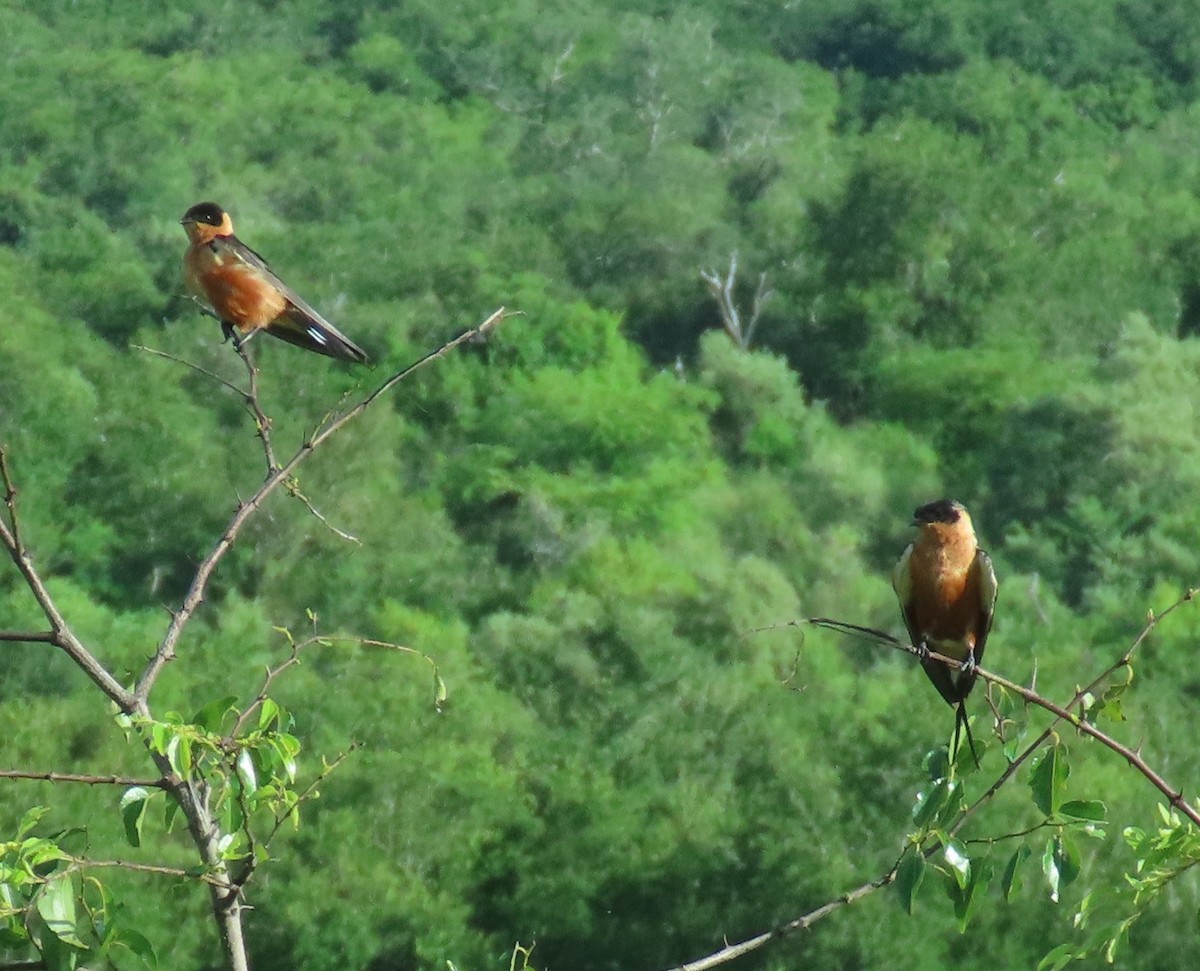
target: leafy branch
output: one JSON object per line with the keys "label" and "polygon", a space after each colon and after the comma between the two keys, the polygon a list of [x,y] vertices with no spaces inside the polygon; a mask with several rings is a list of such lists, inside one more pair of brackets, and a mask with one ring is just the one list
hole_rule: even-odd
{"label": "leafy branch", "polygon": [[[243,352],[250,383],[245,391],[192,364],[243,396],[262,443],[269,474],[254,494],[238,506],[212,549],[196,568],[186,595],[132,689],[124,687],[70,627],[32,558],[21,528],[17,488],[4,447],[0,447],[0,482],[3,486],[4,515],[0,517],[0,540],[49,625],[48,631],[0,631],[0,641],[50,644],[66,653],[117,708],[119,724],[139,740],[162,777],[151,781],[114,776],[7,770],[0,777],[70,783],[124,785],[121,810],[129,843],[138,847],[148,808],[155,797],[168,799],[168,821],[181,814],[196,850],[198,867],[177,871],[148,864],[84,861],[49,839],[28,835],[43,813],[28,814],[14,842],[0,845],[0,850],[32,854],[59,871],[48,881],[35,880],[23,888],[14,873],[35,873],[35,863],[5,868],[1,889],[23,901],[7,922],[13,939],[33,942],[51,967],[72,967],[79,948],[107,958],[109,947],[121,946],[152,962],[152,948],[132,929],[121,938],[92,939],[78,929],[91,922],[78,919],[77,904],[87,908],[80,869],[113,866],[196,878],[209,885],[213,912],[230,968],[239,971],[249,968],[242,924],[244,888],[271,839],[304,801],[315,796],[318,784],[340,765],[350,750],[325,764],[315,780],[299,794],[292,790],[299,742],[285,730],[289,717],[265,695],[273,679],[299,658],[296,646],[292,657],[268,672],[262,691],[248,709],[236,716],[234,731],[222,736],[219,726],[234,709],[232,697],[208,703],[190,720],[170,712],[161,720],[152,714],[149,697],[166,664],[175,657],[181,636],[205,598],[211,578],[247,523],[280,486],[293,492],[324,522],[310,502],[295,489],[294,471],[316,450],[399,383],[466,342],[486,335],[506,317],[504,308],[386,379],[360,402],[322,423],[284,464],[277,462],[270,434],[271,422],[258,401],[257,369]],[[249,819],[263,810],[270,814],[271,828],[266,840],[256,841]],[[432,658],[410,648],[360,639],[361,643],[419,655],[433,666],[440,699],[445,693]],[[42,923],[21,924],[18,915],[37,911]],[[258,725],[242,736],[254,711],[258,711]],[[100,923],[111,930],[120,924],[108,918]],[[330,642],[326,637],[313,637],[309,643]],[[96,885],[104,901],[108,891]]]}
{"label": "leafy branch", "polygon": [[[1116,704],[1129,681],[1115,684],[1098,699],[1094,693],[1130,664],[1136,651],[1165,618],[1195,598],[1198,590],[1189,589],[1165,610],[1151,614],[1129,647],[1063,704],[1057,704],[1034,690],[977,667],[978,676],[1053,714],[1055,719],[1030,743],[1013,756],[985,791],[967,806],[961,802],[961,783],[953,775],[953,757],[934,769],[931,787],[919,796],[912,815],[918,827],[903,854],[880,875],[841,894],[826,903],[769,930],[674,967],[669,971],[708,971],[797,932],[806,930],[825,917],[891,884],[899,883],[903,903],[910,912],[929,860],[941,853],[947,858],[944,872],[962,925],[974,914],[991,873],[985,866],[973,869],[965,848],[968,843],[990,847],[1003,840],[1024,838],[1047,827],[1057,833],[1047,844],[1042,863],[1056,900],[1059,886],[1078,871],[1077,853],[1061,831],[1078,828],[1091,835],[1095,824],[1104,820],[1104,805],[1087,801],[1064,802],[1061,795],[1067,768],[1053,747],[1035,764],[1031,785],[1035,805],[1046,817],[1037,824],[1003,836],[959,842],[956,837],[968,823],[1054,735],[1057,724],[1065,721],[1126,760],[1193,825],[1200,825],[1200,813],[1137,752],[1096,727],[1091,719],[1107,706]],[[1146,874],[1135,881],[1135,904],[1143,905],[1148,896],[1200,862],[1200,835],[1163,810],[1164,828],[1154,835],[1135,830],[1125,836],[1146,866]],[[884,631],[822,616],[755,629],[759,631],[792,627],[816,626],[876,641],[919,658],[926,656],[959,668],[962,662],[908,644]],[[1048,954],[1042,967],[1057,968],[1103,944],[1110,954],[1141,910],[1108,927],[1082,948],[1063,945]],[[1016,891],[1019,865],[1031,854],[1024,844],[1011,858],[1003,874],[1006,897]],[[1082,924],[1090,902],[1086,900],[1079,919]]]}

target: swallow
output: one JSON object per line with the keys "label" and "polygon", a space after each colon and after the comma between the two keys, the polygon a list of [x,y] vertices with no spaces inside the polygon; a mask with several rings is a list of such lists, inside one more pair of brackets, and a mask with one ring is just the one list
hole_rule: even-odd
{"label": "swallow", "polygon": [[184,257],[184,277],[189,290],[220,321],[226,340],[232,338],[238,347],[260,330],[298,346],[336,359],[366,364],[367,355],[284,283],[270,268],[266,261],[235,236],[229,214],[215,203],[203,202],[190,207],[180,221],[190,242]]}
{"label": "swallow", "polygon": [[[982,658],[992,624],[998,587],[990,556],[978,546],[972,520],[963,504],[950,499],[939,499],[916,508],[912,524],[920,529],[915,540],[907,546],[896,565],[892,579],[911,644],[921,652],[923,669],[945,701],[956,709],[954,748],[957,752],[961,729],[965,729],[973,756],[978,760],[964,704],[976,681],[976,668]],[[956,668],[928,657],[930,651],[958,660],[962,667]]]}

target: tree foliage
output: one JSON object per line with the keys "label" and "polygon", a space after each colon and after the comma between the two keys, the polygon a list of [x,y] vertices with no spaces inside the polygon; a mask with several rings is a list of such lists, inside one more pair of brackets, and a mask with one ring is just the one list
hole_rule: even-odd
{"label": "tree foliage", "polygon": [[[932,0],[785,4],[255,2],[97,5],[47,1],[0,8],[8,80],[0,88],[0,434],[19,486],[24,537],[59,601],[120,677],[135,677],[232,509],[262,483],[262,455],[237,393],[138,347],[145,345],[238,380],[237,357],[180,291],[178,215],[199,199],[217,199],[286,279],[393,371],[501,304],[521,310],[493,340],[442,361],[313,457],[294,485],[352,544],[282,494],[246,529],[162,682],[165,708],[190,715],[232,694],[243,707],[307,627],[409,646],[434,658],[450,698],[437,712],[424,668],[363,645],[313,649],[273,687],[311,778],[322,759],[359,745],[278,846],[249,918],[256,968],[500,968],[534,940],[531,967],[669,967],[831,900],[900,859],[904,834],[946,832],[945,814],[986,786],[986,771],[954,781],[924,754],[944,743],[953,719],[907,659],[818,631],[754,630],[817,614],[897,630],[888,574],[915,504],[948,493],[972,508],[1003,584],[989,665],[1060,700],[1124,652],[1143,622],[1198,580],[1200,232],[1196,24],[1171,3]],[[904,850],[898,906],[879,896],[747,961],[760,967],[1024,967],[1109,944],[1071,921],[1128,934],[1120,966],[1151,969],[1194,949],[1195,834],[1138,783],[1061,727],[1058,746],[1021,772],[1030,796],[998,799],[961,837],[984,839],[1039,826],[1036,838],[986,850],[972,872]],[[0,729],[9,766],[87,773],[135,771],[120,733],[74,668],[44,644],[0,644]],[[0,868],[33,874],[53,863],[46,842],[79,824],[90,856],[180,862],[161,815],[108,790],[3,780]],[[1188,655],[1196,619],[1182,607],[1141,648],[1110,730],[1137,740],[1189,791],[1198,771]],[[194,896],[133,873],[115,874],[112,901],[92,900],[131,963],[152,946],[161,966],[207,968],[217,959]],[[277,441],[291,449],[373,378],[266,340],[256,351]],[[737,255],[745,301],[763,272],[773,288],[748,351],[731,345],[698,274]],[[38,620],[17,574],[0,569],[0,629],[36,629]],[[45,923],[88,890],[72,876],[24,887]],[[997,772],[1009,750],[997,743],[983,761]]]}

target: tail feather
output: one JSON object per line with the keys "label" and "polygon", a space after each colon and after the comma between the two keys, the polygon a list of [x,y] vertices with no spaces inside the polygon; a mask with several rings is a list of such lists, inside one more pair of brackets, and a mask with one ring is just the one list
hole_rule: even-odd
{"label": "tail feather", "polygon": [[972,734],[965,706],[965,698],[956,705],[955,727],[952,747],[953,751],[952,760],[956,757],[960,749],[961,735],[965,733],[976,767],[980,765],[979,758]]}
{"label": "tail feather", "polygon": [[269,333],[280,339],[306,349],[335,359],[359,363],[369,363],[365,352],[325,320],[296,308],[290,308],[288,312],[280,316],[266,328]]}

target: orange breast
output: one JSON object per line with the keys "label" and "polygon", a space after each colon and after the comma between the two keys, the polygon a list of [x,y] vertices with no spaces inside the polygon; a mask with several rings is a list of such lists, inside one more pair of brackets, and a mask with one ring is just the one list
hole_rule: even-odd
{"label": "orange breast", "polygon": [[939,652],[954,656],[963,656],[976,644],[980,614],[980,594],[977,575],[970,570],[973,557],[965,562],[957,562],[957,557],[946,557],[947,550],[918,546],[914,548],[910,564],[911,583],[910,610],[918,636],[924,635],[933,645],[941,644],[946,649]]}
{"label": "orange breast", "polygon": [[186,261],[186,275],[190,288],[209,302],[218,316],[244,331],[265,327],[277,319],[287,308],[287,301],[277,288],[264,279],[255,269],[235,260],[223,260],[206,245],[189,249]]}

